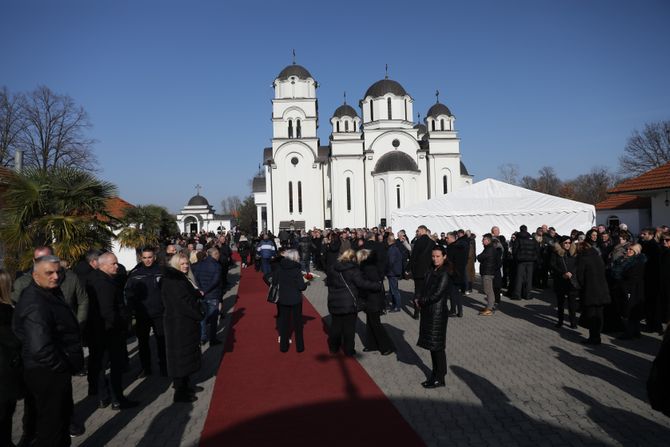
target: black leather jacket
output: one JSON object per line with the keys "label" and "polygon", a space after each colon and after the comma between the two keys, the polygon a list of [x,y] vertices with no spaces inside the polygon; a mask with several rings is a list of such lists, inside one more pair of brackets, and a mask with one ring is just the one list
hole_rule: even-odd
{"label": "black leather jacket", "polygon": [[431,270],[426,276],[424,288],[420,301],[421,315],[420,321],[418,346],[433,351],[445,349],[446,345],[446,332],[448,316],[447,297],[448,293],[449,277],[446,265],[436,270]]}

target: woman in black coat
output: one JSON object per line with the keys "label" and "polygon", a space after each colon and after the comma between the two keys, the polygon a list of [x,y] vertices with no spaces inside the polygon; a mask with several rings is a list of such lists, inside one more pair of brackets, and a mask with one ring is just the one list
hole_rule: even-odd
{"label": "woman in black coat", "polygon": [[446,336],[448,317],[448,310],[447,301],[449,286],[449,274],[450,266],[447,260],[447,253],[444,247],[436,245],[431,252],[433,268],[427,273],[422,294],[417,303],[420,310],[420,320],[418,346],[430,351],[433,368],[431,378],[421,383],[424,388],[435,388],[445,386],[445,377],[447,372],[446,353]]}
{"label": "woman in black coat", "polygon": [[341,254],[327,278],[328,294],[328,309],[331,316],[331,324],[329,330],[328,343],[331,354],[337,353],[342,345],[345,356],[355,356],[354,341],[355,326],[360,298],[360,290],[379,291],[383,288],[380,282],[367,281],[363,276],[357,261],[356,252],[351,249],[347,249]]}
{"label": "woman in black coat", "polygon": [[625,329],[624,334],[619,337],[619,339],[627,339],[638,338],[641,336],[640,329],[640,322],[644,315],[644,275],[646,259],[645,255],[641,253],[641,246],[638,244],[631,244],[627,249],[625,256],[617,263],[615,271],[617,277],[615,290],[618,290],[621,297],[622,309],[622,316],[624,321]]}
{"label": "woman in black coat", "polygon": [[272,282],[279,284],[278,319],[277,318],[280,340],[280,352],[287,352],[289,348],[290,332],[290,321],[292,318],[295,333],[296,349],[297,352],[303,352],[304,348],[302,310],[302,292],[306,289],[307,285],[301,272],[300,256],[297,250],[291,249],[284,252],[276,270],[273,274]]}
{"label": "woman in black coat", "polygon": [[[382,355],[390,355],[393,351],[393,345],[386,331],[381,323],[380,317],[384,307],[384,289],[377,291],[372,291],[360,290],[360,297],[366,316],[367,346],[362,350],[365,352],[376,351],[380,351]],[[367,249],[362,249],[357,252],[357,260],[361,267],[363,278],[369,281],[379,283],[383,282],[383,276],[379,274],[375,252]]]}
{"label": "woman in black coat", "polygon": [[22,372],[21,365],[21,346],[20,342],[13,332],[11,327],[14,308],[10,299],[11,291],[11,276],[5,271],[0,268],[0,445],[12,446],[12,419],[16,406],[17,400],[21,398],[22,382],[21,376]]}
{"label": "woman in black coat", "polygon": [[605,265],[598,251],[594,248],[586,241],[582,241],[577,244],[577,278],[580,288],[580,292],[582,319],[584,323],[589,330],[589,338],[583,341],[582,344],[599,345],[601,342],[601,333],[603,322],[603,307],[611,302],[605,272]]}
{"label": "woman in black coat", "polygon": [[200,322],[204,316],[200,308],[201,294],[188,276],[190,265],[186,254],[180,253],[172,257],[162,279],[162,296],[165,309],[164,318],[164,325],[168,376],[174,379],[174,402],[192,402],[197,399],[194,394],[195,388],[189,386],[189,376],[199,370],[201,365],[200,336]]}

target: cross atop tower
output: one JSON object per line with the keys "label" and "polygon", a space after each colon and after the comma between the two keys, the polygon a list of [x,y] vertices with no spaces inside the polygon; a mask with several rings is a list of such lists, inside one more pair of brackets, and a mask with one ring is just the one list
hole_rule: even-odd
{"label": "cross atop tower", "polygon": [[388,64],[385,64],[385,79],[388,79]]}
{"label": "cross atop tower", "polygon": [[197,195],[200,195],[200,191],[202,188],[202,186],[198,184],[196,184],[195,186],[196,192],[197,190]]}
{"label": "cross atop tower", "polygon": [[344,91],[344,96],[343,94],[344,98],[344,102],[345,106],[347,104],[346,99],[346,91]]}
{"label": "cross atop tower", "polygon": [[294,66],[296,63],[296,53],[294,48],[292,51],[293,59],[293,61],[292,62]]}
{"label": "cross atop tower", "polygon": [[436,98],[436,103],[439,103],[439,94],[440,94],[439,90],[436,90],[435,94]]}

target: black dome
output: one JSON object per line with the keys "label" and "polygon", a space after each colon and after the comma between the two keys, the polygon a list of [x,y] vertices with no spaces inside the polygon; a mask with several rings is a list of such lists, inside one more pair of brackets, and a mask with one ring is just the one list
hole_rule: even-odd
{"label": "black dome", "polygon": [[358,116],[357,113],[354,108],[347,104],[343,104],[334,111],[333,117],[335,117],[340,118],[344,116],[348,116],[353,118]]}
{"label": "black dome", "polygon": [[292,76],[296,76],[300,79],[304,79],[313,78],[309,71],[301,65],[293,64],[286,67],[281,71],[277,77],[278,80],[287,79]]}
{"label": "black dome", "polygon": [[442,115],[453,116],[451,112],[447,106],[441,103],[435,103],[428,111],[427,116],[429,117],[436,118],[440,115]]}
{"label": "black dome", "polygon": [[394,151],[386,154],[379,159],[375,166],[374,173],[381,173],[399,171],[420,171],[415,161],[408,155],[403,152],[398,151]]}
{"label": "black dome", "polygon": [[368,88],[364,96],[364,98],[369,96],[374,97],[379,97],[383,96],[388,93],[391,93],[397,96],[404,96],[408,95],[404,88],[397,82],[393,80],[387,79],[382,80],[378,81]]}
{"label": "black dome", "polygon": [[414,129],[418,129],[420,131],[417,133],[427,133],[427,127],[423,124],[420,123],[413,126]]}
{"label": "black dome", "polygon": [[188,206],[209,206],[209,204],[206,198],[197,194],[190,199],[188,203]]}

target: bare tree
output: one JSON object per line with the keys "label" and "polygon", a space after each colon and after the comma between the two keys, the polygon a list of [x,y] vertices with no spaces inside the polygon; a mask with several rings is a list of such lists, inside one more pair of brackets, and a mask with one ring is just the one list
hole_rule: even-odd
{"label": "bare tree", "polygon": [[664,121],[646,124],[643,133],[635,130],[632,135],[628,140],[624,149],[624,153],[619,159],[620,169],[620,173],[625,176],[633,176],[640,175],[652,169],[663,165],[670,162],[670,121]]}
{"label": "bare tree", "polygon": [[563,188],[560,193],[560,196],[586,203],[595,204],[604,200],[607,196],[607,190],[612,187],[617,183],[618,179],[615,175],[609,172],[607,168],[603,167],[593,167],[589,173],[580,175],[573,180],[564,183]]}
{"label": "bare tree", "polygon": [[25,98],[21,95],[11,95],[5,86],[0,91],[0,166],[11,166],[16,148],[19,141],[19,136],[24,127],[24,122],[22,114],[22,104]]}
{"label": "bare tree", "polygon": [[524,176],[521,180],[521,186],[542,193],[553,195],[559,195],[562,187],[562,181],[557,176],[554,169],[548,166],[544,166],[538,172],[538,177]]}
{"label": "bare tree", "polygon": [[25,164],[44,171],[54,166],[69,166],[89,170],[95,170],[97,162],[92,150],[94,140],[87,138],[84,132],[91,127],[86,111],[81,106],[77,106],[72,98],[66,95],[59,95],[51,91],[48,87],[40,86],[28,95],[22,108],[22,114],[25,120],[25,125],[21,131],[19,145],[25,152]]}
{"label": "bare tree", "polygon": [[230,196],[222,199],[221,204],[222,210],[222,214],[234,214],[238,212],[242,204],[242,202],[238,196]]}
{"label": "bare tree", "polygon": [[499,166],[498,169],[501,180],[507,183],[515,185],[518,184],[519,171],[519,167],[517,164],[507,163]]}

